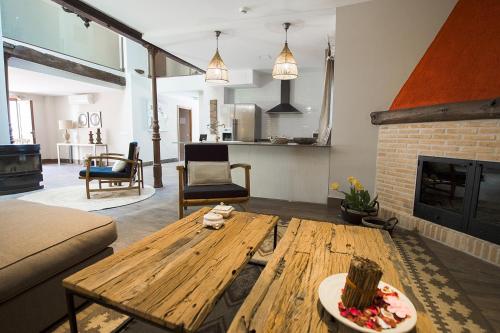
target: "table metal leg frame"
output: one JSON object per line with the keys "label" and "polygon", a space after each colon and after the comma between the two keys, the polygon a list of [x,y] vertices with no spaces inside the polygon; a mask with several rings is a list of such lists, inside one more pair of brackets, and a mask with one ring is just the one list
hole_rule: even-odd
{"label": "table metal leg frame", "polygon": [[[273,251],[275,250],[277,245],[278,239],[278,225],[277,222],[273,228]],[[249,264],[259,266],[265,267],[266,265],[266,263],[264,262],[252,259],[250,259]]]}
{"label": "table metal leg frame", "polygon": [[113,310],[129,317],[125,322],[119,325],[113,332],[117,332],[121,330],[131,321],[135,319],[153,326],[160,328],[169,332],[178,330],[183,331],[182,328],[174,329],[168,328],[157,323],[137,316],[129,312],[112,305],[95,299],[92,299],[68,289],[66,289],[66,297],[68,313],[68,319],[70,326],[70,333],[78,333],[77,321],[76,316],[76,310],[74,301],[74,297],[77,296],[91,302]]}
{"label": "table metal leg frame", "polygon": [[76,314],[74,299],[74,294],[70,290],[66,289],[66,299],[68,314],[68,319],[70,327],[70,332],[73,333],[77,333],[78,331],[77,325]]}

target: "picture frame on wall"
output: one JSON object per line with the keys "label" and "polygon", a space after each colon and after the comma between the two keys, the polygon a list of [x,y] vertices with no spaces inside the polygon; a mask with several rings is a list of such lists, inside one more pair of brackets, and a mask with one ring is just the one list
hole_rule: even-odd
{"label": "picture frame on wall", "polygon": [[79,112],[77,116],[77,124],[78,128],[88,128],[89,126],[89,116],[88,112]]}
{"label": "picture frame on wall", "polygon": [[96,111],[98,112],[90,112],[89,115],[89,127],[96,128],[101,128],[102,126],[102,115],[101,111]]}
{"label": "picture frame on wall", "polygon": [[[168,125],[168,117],[166,109],[167,108],[163,106],[165,105],[158,104],[158,123],[160,128],[160,132],[164,132],[168,131],[166,129]],[[148,132],[153,130],[153,111],[152,103],[149,103],[148,106],[147,127]]]}

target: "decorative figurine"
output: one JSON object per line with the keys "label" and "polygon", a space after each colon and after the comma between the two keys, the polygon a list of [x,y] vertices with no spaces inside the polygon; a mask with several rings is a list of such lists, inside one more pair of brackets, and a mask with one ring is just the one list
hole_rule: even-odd
{"label": "decorative figurine", "polygon": [[100,128],[97,128],[96,133],[96,144],[102,144],[101,132]]}
{"label": "decorative figurine", "polygon": [[89,131],[89,142],[90,144],[94,144],[94,139],[92,131]]}

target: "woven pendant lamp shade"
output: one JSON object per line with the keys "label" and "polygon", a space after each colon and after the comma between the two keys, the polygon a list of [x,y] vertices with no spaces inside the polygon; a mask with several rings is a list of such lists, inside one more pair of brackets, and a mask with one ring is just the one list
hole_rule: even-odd
{"label": "woven pendant lamp shade", "polygon": [[298,69],[296,61],[293,55],[288,46],[287,40],[287,36],[288,30],[291,24],[287,22],[283,23],[283,27],[285,31],[285,44],[281,52],[277,58],[274,65],[272,73],[273,78],[281,80],[290,80],[298,78]]}
{"label": "woven pendant lamp shade", "polygon": [[298,78],[298,69],[296,61],[294,58],[292,53],[288,47],[288,43],[286,43],[283,49],[277,58],[274,65],[272,75],[274,79],[285,80],[290,80]]}
{"label": "woven pendant lamp shade", "polygon": [[218,48],[218,39],[221,33],[220,31],[215,31],[216,35],[217,44],[216,51],[207,68],[205,76],[205,81],[212,83],[225,83],[229,82],[228,77],[228,70],[223,61],[219,53]]}
{"label": "woven pendant lamp shade", "polygon": [[218,49],[210,62],[206,71],[205,80],[206,82],[221,83],[228,83],[228,70],[219,54]]}

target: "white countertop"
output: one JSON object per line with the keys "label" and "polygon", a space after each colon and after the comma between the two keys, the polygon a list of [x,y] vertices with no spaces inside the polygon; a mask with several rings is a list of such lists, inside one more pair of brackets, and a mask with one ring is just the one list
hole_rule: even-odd
{"label": "white countertop", "polygon": [[311,145],[293,143],[283,144],[276,144],[269,142],[254,142],[232,141],[225,141],[213,142],[205,141],[203,142],[175,142],[173,143],[180,144],[202,144],[200,145],[207,144],[237,145],[252,146],[276,146],[299,147],[311,147],[322,148],[331,147],[331,145],[309,144]]}

